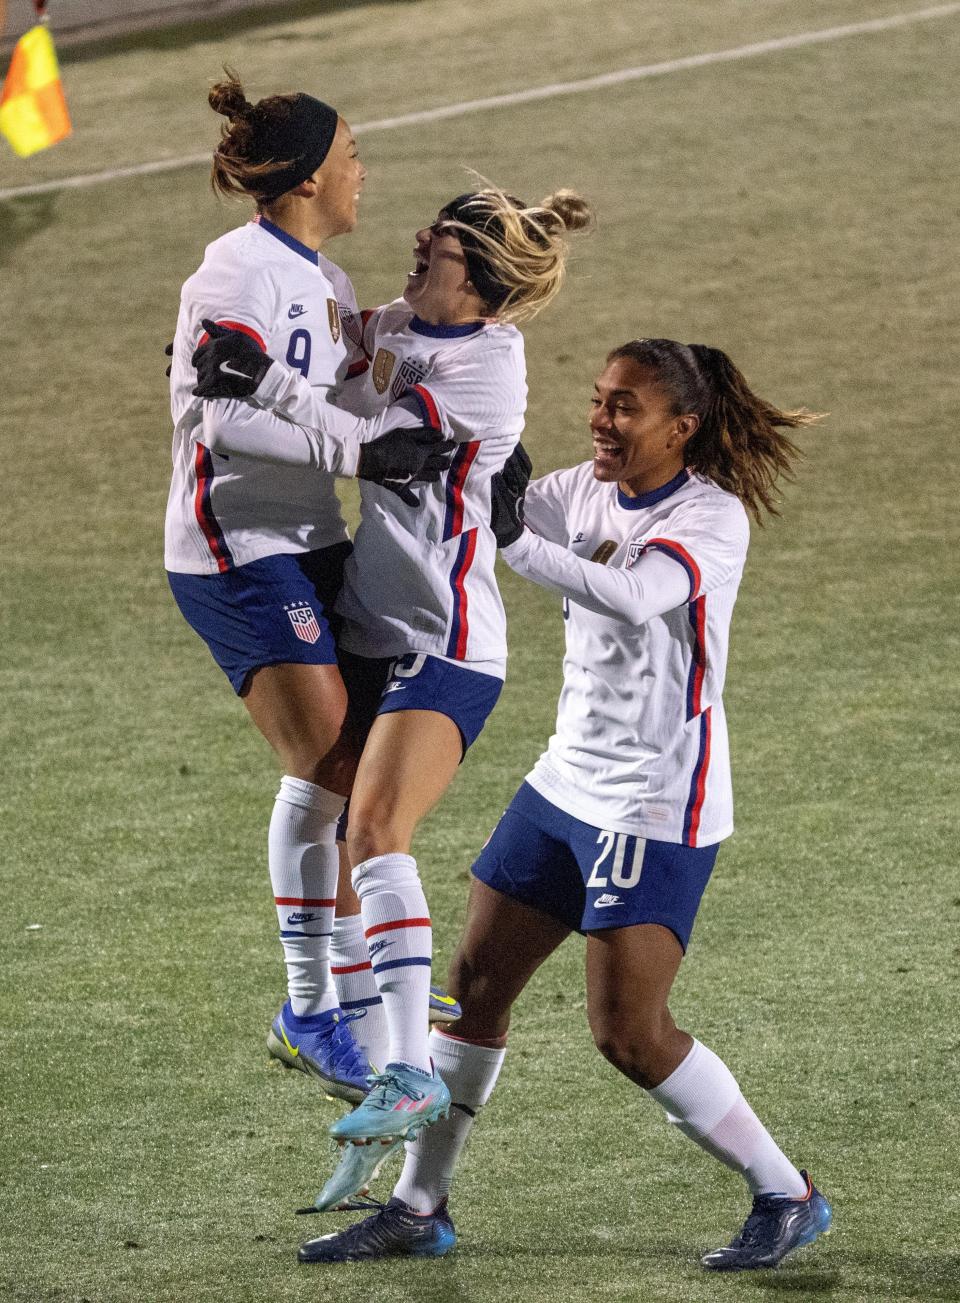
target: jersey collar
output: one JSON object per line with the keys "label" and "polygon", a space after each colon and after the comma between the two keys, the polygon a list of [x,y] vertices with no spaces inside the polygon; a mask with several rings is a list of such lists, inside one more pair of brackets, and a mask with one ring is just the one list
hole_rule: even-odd
{"label": "jersey collar", "polygon": [[483,329],[485,321],[470,322],[457,325],[444,325],[427,323],[414,314],[409,323],[410,329],[421,335],[434,338],[458,338],[471,335]]}
{"label": "jersey collar", "polygon": [[266,233],[272,236],[315,266],[319,266],[319,253],[305,245],[278,226],[269,221],[262,214],[258,214],[252,220]]}
{"label": "jersey collar", "polygon": [[685,484],[689,478],[689,472],[685,467],[678,475],[662,486],[646,493],[631,497],[623,493],[618,484],[617,491],[617,497],[618,505],[628,510],[637,510],[651,506],[670,496]]}

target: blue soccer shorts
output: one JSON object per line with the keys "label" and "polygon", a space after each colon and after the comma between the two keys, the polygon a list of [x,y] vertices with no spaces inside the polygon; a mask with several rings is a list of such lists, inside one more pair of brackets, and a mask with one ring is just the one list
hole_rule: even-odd
{"label": "blue soccer shorts", "polygon": [[504,681],[495,676],[475,671],[427,654],[411,652],[397,658],[369,658],[341,651],[340,664],[348,694],[352,727],[360,742],[364,741],[377,715],[404,710],[427,710],[447,715],[460,731],[464,754],[479,735],[501,692]]}
{"label": "blue soccer shorts", "polygon": [[280,554],[265,557],[218,574],[196,575],[168,572],[169,584],[182,615],[205,642],[237,693],[241,695],[253,670],[273,664],[336,664],[337,620],[331,611],[342,584],[344,564],[353,544],[345,542],[306,553]]}
{"label": "blue soccer shorts", "polygon": [[602,829],[578,820],[544,798],[524,782],[471,869],[475,877],[495,890],[553,917],[571,929],[584,933],[645,923],[659,924],[672,931],[686,950],[699,904],[716,860],[719,845],[695,848]]}

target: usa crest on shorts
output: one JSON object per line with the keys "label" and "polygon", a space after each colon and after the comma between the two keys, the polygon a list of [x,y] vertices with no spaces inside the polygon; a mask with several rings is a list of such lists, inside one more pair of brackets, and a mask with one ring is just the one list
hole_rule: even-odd
{"label": "usa crest on shorts", "polygon": [[307,602],[299,601],[287,604],[284,607],[297,638],[309,644],[315,644],[321,635],[321,628],[312,607]]}

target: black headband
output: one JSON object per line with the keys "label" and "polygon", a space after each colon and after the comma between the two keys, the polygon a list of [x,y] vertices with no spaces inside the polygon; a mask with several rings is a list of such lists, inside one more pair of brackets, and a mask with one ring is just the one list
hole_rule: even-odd
{"label": "black headband", "polygon": [[[494,308],[500,307],[510,293],[510,288],[500,281],[486,259],[482,243],[472,237],[471,231],[457,230],[456,234],[461,244],[473,286],[485,303]],[[502,217],[485,204],[483,195],[464,193],[442,206],[441,212],[450,218],[502,244],[505,235]],[[510,202],[520,210],[524,207],[521,201],[511,198]]]}
{"label": "black headband", "polygon": [[262,183],[257,187],[268,200],[277,198],[313,175],[326,158],[336,133],[339,117],[336,110],[327,104],[302,92],[292,97],[289,111],[278,122],[275,108],[268,114],[259,111],[259,105],[253,107],[248,119],[253,132],[253,141],[246,160],[253,164],[289,160],[286,167],[257,180]]}

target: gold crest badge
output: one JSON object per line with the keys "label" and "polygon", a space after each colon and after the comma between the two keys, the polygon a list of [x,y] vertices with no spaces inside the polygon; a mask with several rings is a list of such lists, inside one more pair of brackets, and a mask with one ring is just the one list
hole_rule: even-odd
{"label": "gold crest badge", "polygon": [[396,360],[395,353],[380,347],[375,356],[372,369],[372,378],[376,391],[381,394],[385,392],[389,384]]}
{"label": "gold crest badge", "polygon": [[591,557],[591,561],[602,565],[606,565],[617,549],[618,545],[615,541],[607,540],[600,544]]}
{"label": "gold crest badge", "polygon": [[328,314],[328,318],[331,335],[334,343],[338,343],[341,333],[341,326],[338,302],[334,299],[327,299]]}

